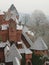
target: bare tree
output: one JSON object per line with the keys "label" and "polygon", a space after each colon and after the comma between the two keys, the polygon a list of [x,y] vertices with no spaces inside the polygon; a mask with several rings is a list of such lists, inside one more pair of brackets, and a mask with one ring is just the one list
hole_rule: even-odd
{"label": "bare tree", "polygon": [[35,37],[42,36],[46,35],[45,34],[45,30],[44,25],[48,22],[46,16],[42,11],[36,10],[35,10],[32,15],[31,17],[32,23],[31,21],[32,25],[31,26],[35,25],[34,26],[35,32],[34,30],[35,34]]}
{"label": "bare tree", "polygon": [[30,21],[30,15],[28,14],[23,14],[21,17],[21,21],[23,22],[20,22],[24,25],[29,25]]}
{"label": "bare tree", "polygon": [[46,16],[45,15],[42,11],[36,10],[35,10],[32,15],[31,17],[32,21],[32,25],[34,23],[38,26],[40,25],[38,24],[43,24],[47,22]]}

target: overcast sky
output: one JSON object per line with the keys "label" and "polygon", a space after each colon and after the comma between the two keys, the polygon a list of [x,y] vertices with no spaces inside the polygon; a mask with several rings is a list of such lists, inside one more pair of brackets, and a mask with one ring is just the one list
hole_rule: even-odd
{"label": "overcast sky", "polygon": [[19,12],[27,13],[31,13],[35,10],[41,10],[47,15],[49,15],[49,0],[0,0],[0,9],[1,11],[5,11],[9,8],[11,4],[14,4],[18,11]]}

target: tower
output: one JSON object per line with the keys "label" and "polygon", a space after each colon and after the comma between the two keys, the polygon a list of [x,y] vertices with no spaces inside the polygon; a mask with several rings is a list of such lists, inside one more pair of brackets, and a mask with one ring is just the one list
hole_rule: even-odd
{"label": "tower", "polygon": [[12,42],[16,42],[16,22],[12,19],[10,19],[9,22],[9,41]]}

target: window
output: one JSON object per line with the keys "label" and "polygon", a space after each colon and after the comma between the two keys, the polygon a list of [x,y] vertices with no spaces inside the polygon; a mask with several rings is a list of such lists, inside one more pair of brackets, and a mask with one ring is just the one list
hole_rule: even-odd
{"label": "window", "polygon": [[28,65],[31,65],[30,61],[29,63],[28,61]]}

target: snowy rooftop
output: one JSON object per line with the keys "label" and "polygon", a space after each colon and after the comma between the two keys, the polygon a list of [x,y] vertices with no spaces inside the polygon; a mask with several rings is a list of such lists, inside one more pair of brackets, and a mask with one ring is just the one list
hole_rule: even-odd
{"label": "snowy rooftop", "polygon": [[21,25],[17,25],[16,28],[18,30],[22,30],[23,26]]}
{"label": "snowy rooftop", "polygon": [[23,58],[22,57],[19,52],[14,43],[10,48],[9,52],[7,52],[7,54],[5,56],[5,62],[9,62],[13,61],[14,57],[17,57],[19,60]]}
{"label": "snowy rooftop", "polygon": [[25,53],[24,49],[19,49],[20,54],[21,53]]}
{"label": "snowy rooftop", "polygon": [[28,54],[32,54],[32,51],[31,50],[26,48],[27,49],[19,49],[19,52],[22,53]]}
{"label": "snowy rooftop", "polygon": [[33,43],[29,37],[25,32],[22,32],[22,33],[27,41],[30,45],[31,47],[33,44]]}
{"label": "snowy rooftop", "polygon": [[29,49],[25,49],[25,54],[32,54],[32,51]]}
{"label": "snowy rooftop", "polygon": [[21,44],[22,44],[22,41],[16,43]]}
{"label": "snowy rooftop", "polygon": [[34,33],[27,28],[29,27],[24,26],[23,28],[23,32],[25,32],[26,34],[26,32],[30,35],[34,36]]}
{"label": "snowy rooftop", "polygon": [[34,36],[34,33],[32,31],[28,30],[27,33],[32,36]]}
{"label": "snowy rooftop", "polygon": [[14,5],[13,3],[8,10],[13,11],[14,14],[15,12],[16,16],[19,16],[18,12],[15,6]]}
{"label": "snowy rooftop", "polygon": [[48,47],[47,46],[41,37],[37,38],[37,39],[34,43],[32,47],[31,45],[31,49],[38,50],[48,50]]}
{"label": "snowy rooftop", "polygon": [[13,61],[13,64],[16,65],[20,65],[20,62],[18,58],[16,56]]}
{"label": "snowy rooftop", "polygon": [[5,56],[10,49],[9,45],[8,47],[7,45],[4,50],[4,51]]}
{"label": "snowy rooftop", "polygon": [[28,54],[32,54],[32,51],[26,47],[24,43],[23,42],[22,40],[22,44],[23,48],[18,50],[20,51],[18,52]]}
{"label": "snowy rooftop", "polygon": [[10,45],[9,41],[5,41],[7,42],[0,42],[0,47],[5,47],[6,45],[10,46]]}
{"label": "snowy rooftop", "polygon": [[6,29],[10,26],[7,24],[6,25],[4,24],[2,25],[1,26],[2,29],[0,30],[8,30]]}
{"label": "snowy rooftop", "polygon": [[28,32],[28,29],[25,25],[23,28],[23,32]]}
{"label": "snowy rooftop", "polygon": [[1,42],[0,44],[0,48],[4,48],[6,45],[6,44]]}

